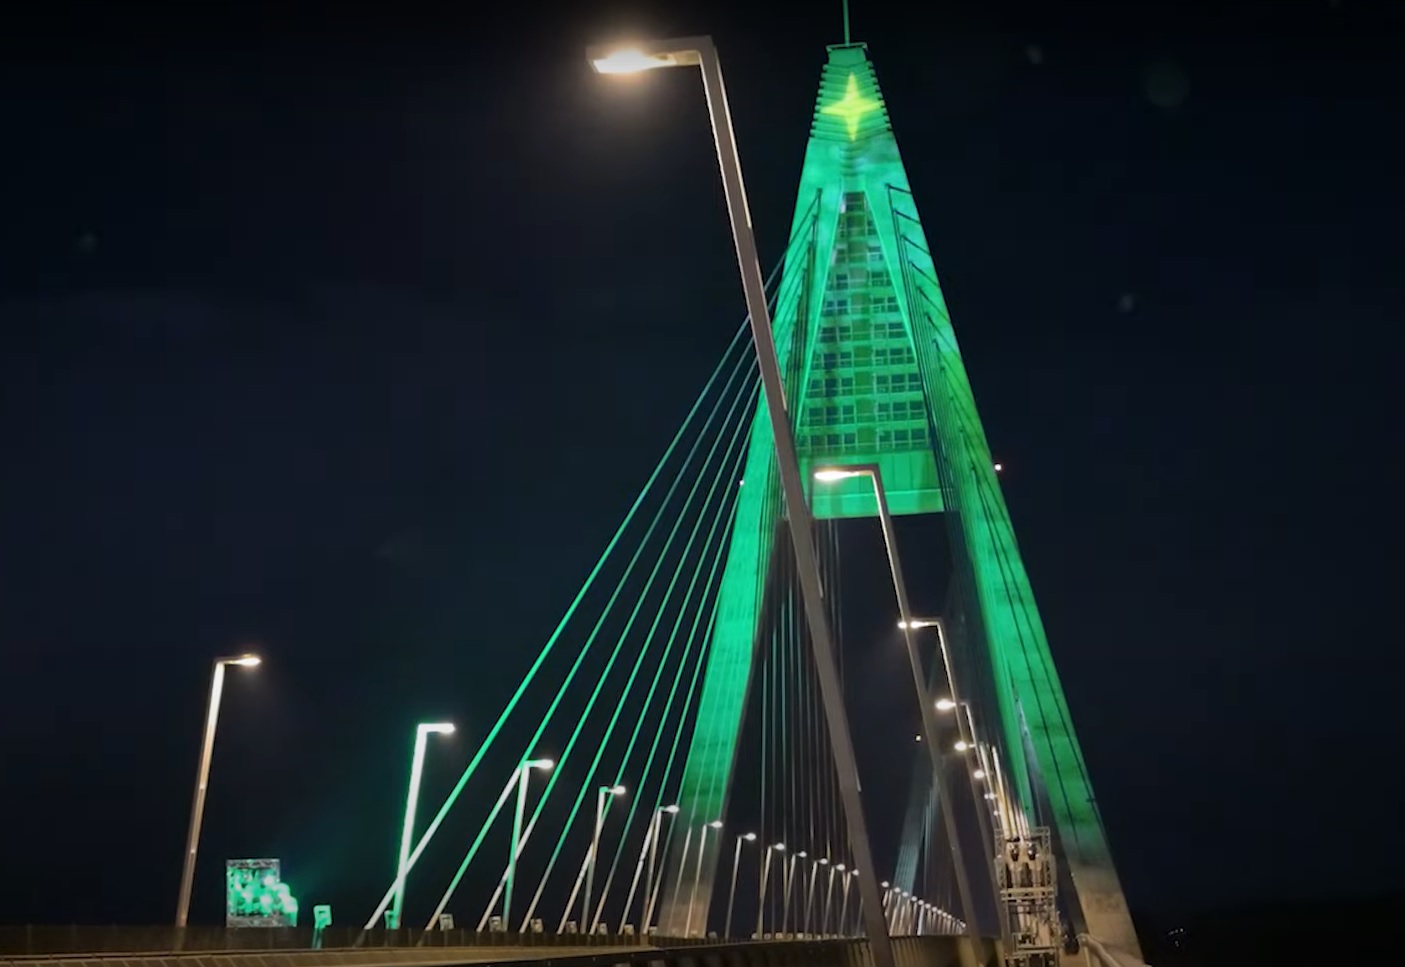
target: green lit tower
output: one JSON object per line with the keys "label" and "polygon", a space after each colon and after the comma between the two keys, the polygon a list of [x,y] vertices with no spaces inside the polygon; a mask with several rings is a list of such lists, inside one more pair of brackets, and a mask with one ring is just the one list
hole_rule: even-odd
{"label": "green lit tower", "polygon": [[[1051,827],[1075,925],[1113,946],[1135,953],[1138,945],[1059,679],[1020,553],[912,192],[865,44],[844,44],[828,48],[801,176],[787,257],[773,320],[802,470],[808,479],[814,468],[828,464],[877,463],[894,514],[944,514],[949,522],[958,590],[951,605],[962,691],[992,718],[983,727],[1007,772],[1011,805],[1032,826],[1036,817]],[[742,490],[721,587],[721,600],[679,800],[681,822],[692,833],[686,882],[669,872],[657,930],[674,935],[704,931],[722,837],[701,832],[725,812],[771,569],[782,512],[767,411],[759,407],[753,421]],[[859,478],[813,492],[816,519],[871,517],[878,513],[869,481]]]}

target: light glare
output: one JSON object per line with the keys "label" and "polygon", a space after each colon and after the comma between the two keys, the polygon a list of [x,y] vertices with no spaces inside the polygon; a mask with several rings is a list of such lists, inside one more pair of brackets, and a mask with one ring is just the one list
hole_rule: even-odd
{"label": "light glare", "polygon": [[671,66],[671,60],[665,57],[654,55],[648,55],[637,49],[622,49],[611,53],[606,56],[592,59],[591,63],[596,72],[603,74],[625,74],[636,73],[647,70]]}

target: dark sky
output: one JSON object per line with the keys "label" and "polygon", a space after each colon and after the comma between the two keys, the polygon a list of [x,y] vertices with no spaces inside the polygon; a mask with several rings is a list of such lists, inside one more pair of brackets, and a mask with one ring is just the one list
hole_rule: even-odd
{"label": "dark sky", "polygon": [[[279,855],[307,899],[362,918],[389,880],[409,730],[417,719],[447,716],[477,736],[572,596],[740,321],[743,311],[700,92],[683,73],[624,88],[591,76],[580,48],[631,27],[641,35],[713,32],[721,49],[764,260],[784,244],[825,43],[838,42],[838,4],[623,6],[589,2],[510,13],[386,4],[372,12],[72,10],[7,26],[0,57],[0,322],[0,587],[0,921],[164,922],[171,916],[210,658],[255,641],[268,662],[227,689],[194,918],[219,916],[218,862],[231,855]],[[1398,882],[1357,835],[1398,819],[1398,569],[1399,408],[1402,110],[1397,18],[1356,2],[1221,3],[1212,14],[1168,1],[1121,5],[928,4],[855,0],[854,37],[869,42],[953,315],[1132,905],[1169,915],[1232,903],[1375,892]],[[911,749],[860,734],[866,774],[903,774]]]}

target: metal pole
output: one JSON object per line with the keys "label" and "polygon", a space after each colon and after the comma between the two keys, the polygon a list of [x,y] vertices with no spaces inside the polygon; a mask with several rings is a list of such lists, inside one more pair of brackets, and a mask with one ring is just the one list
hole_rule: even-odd
{"label": "metal pole", "polygon": [[413,827],[427,741],[427,729],[417,728],[413,750],[408,793],[391,908],[391,928],[400,928],[403,901]]}
{"label": "metal pole", "polygon": [[759,883],[758,898],[758,911],[756,931],[756,939],[764,939],[764,909],[773,851],[771,846],[766,846]]}
{"label": "metal pole", "polygon": [[589,934],[591,922],[591,900],[599,845],[602,829],[608,787],[600,787],[597,791],[597,805],[593,833],[589,851],[581,920],[582,932]]}
{"label": "metal pole", "polygon": [[[709,825],[702,826],[698,846],[698,857],[695,867],[695,876],[691,892],[684,932],[684,937],[691,937],[691,927],[703,862],[706,850],[706,842]],[[706,923],[703,923],[703,932],[706,933]]]}
{"label": "metal pole", "polygon": [[206,721],[198,767],[175,920],[175,927],[186,928],[192,891],[195,866],[219,710],[225,672],[225,660],[216,660],[207,707]]}
{"label": "metal pole", "polygon": [[882,916],[874,862],[866,828],[861,798],[861,788],[835,664],[834,652],[816,558],[809,508],[799,468],[765,291],[764,278],[757,253],[725,88],[716,47],[709,38],[699,45],[700,65],[739,265],[775,447],[805,609],[852,855],[860,871],[860,889],[874,967],[894,967],[893,953]]}
{"label": "metal pole", "polygon": [[[934,705],[928,690],[912,627],[912,617],[901,567],[894,528],[878,465],[869,465],[862,470],[872,481],[896,596],[904,639],[922,718],[925,742],[928,746],[943,819],[950,846],[959,896],[967,923],[967,933],[978,950],[980,940],[972,894],[957,831],[950,786],[944,766],[944,756],[938,743],[938,726]],[[948,673],[948,686],[953,683]]]}
{"label": "metal pole", "polygon": [[812,861],[812,868],[808,883],[806,899],[802,924],[802,933],[811,934],[811,917],[813,908],[814,892],[816,879],[820,863]]}
{"label": "metal pole", "polygon": [[[686,866],[686,862],[691,839],[692,830],[689,826],[685,832],[685,836],[679,862],[678,871],[673,889],[675,897],[680,894],[682,879]],[[659,893],[662,885],[663,871],[659,871],[659,881],[656,885],[650,905],[648,919],[651,924]]]}
{"label": "metal pole", "polygon": [[841,905],[838,923],[838,933],[842,936],[846,935],[847,927],[847,917],[851,878],[850,876],[846,875],[842,878],[841,901]]}
{"label": "metal pole", "polygon": [[[974,719],[969,702],[963,700],[959,694],[944,621],[937,618],[934,625],[950,699],[954,703],[959,736],[964,731],[961,727],[963,719],[967,727],[963,736],[976,758],[967,760],[967,774],[981,836],[985,841],[986,866],[990,880],[998,925],[1003,941],[1011,940],[1011,929],[1001,897],[1000,879],[996,869],[996,843],[990,827],[988,812],[989,808],[978,780],[974,777],[975,763],[984,763],[984,755],[976,736]],[[974,919],[973,910],[967,908],[968,934],[975,936],[975,930],[970,924]],[[994,786],[989,769],[985,769],[988,784]]]}
{"label": "metal pole", "polygon": [[781,934],[787,934],[789,925],[789,914],[793,880],[796,863],[799,858],[798,854],[792,854],[784,868],[783,885],[784,893],[782,905],[781,928]]}
{"label": "metal pole", "polygon": [[723,939],[730,938],[739,864],[743,835],[739,834],[736,838],[733,867],[731,873],[727,907],[724,924]]}
{"label": "metal pole", "polygon": [[[626,900],[622,908],[622,912],[618,934],[622,935],[624,931],[624,926],[628,919],[630,909],[636,894],[641,875],[644,869],[646,855],[649,851],[658,825],[658,812],[656,809],[649,824],[646,828],[646,836],[643,842]],[[647,903],[647,896],[648,884],[646,888],[644,902]]]}
{"label": "metal pole", "polygon": [[[643,915],[642,920],[646,932],[652,931],[652,918],[663,875],[662,870],[657,870],[657,853],[662,837],[662,814],[656,814],[656,834],[649,848],[648,865]],[[670,840],[674,828],[670,826]]]}
{"label": "metal pole", "polygon": [[518,767],[518,788],[515,806],[510,855],[504,889],[503,910],[503,924],[505,930],[511,931],[510,921],[511,904],[515,882],[516,868],[520,845],[521,832],[527,787],[527,779],[531,769],[524,763]]}
{"label": "metal pole", "polygon": [[834,880],[835,868],[832,864],[829,868],[829,875],[827,881],[821,925],[820,936],[829,936],[829,918],[831,907],[832,895]]}

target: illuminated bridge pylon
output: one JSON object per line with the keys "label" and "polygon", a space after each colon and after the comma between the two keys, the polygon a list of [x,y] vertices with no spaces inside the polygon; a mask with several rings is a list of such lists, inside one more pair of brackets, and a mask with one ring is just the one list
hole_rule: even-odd
{"label": "illuminated bridge pylon", "polygon": [[[773,320],[798,452],[807,478],[819,467],[877,465],[894,515],[943,513],[949,522],[956,576],[946,618],[953,671],[971,707],[988,711],[989,719],[976,723],[988,759],[1000,761],[1009,787],[1000,793],[1009,837],[1047,815],[1069,883],[1070,914],[1079,928],[1132,953],[1138,946],[1062,689],[1013,531],[925,234],[865,45],[831,46],[823,71]],[[693,828],[727,812],[748,690],[753,684],[772,579],[788,547],[776,540],[783,504],[777,499],[771,431],[764,409],[755,411],[699,709],[680,794],[681,816]],[[728,844],[708,841],[694,877],[674,877],[680,886],[666,895],[660,925],[666,933],[709,921],[714,879]],[[814,489],[811,512],[818,521],[878,515],[872,481],[857,477]]]}
{"label": "illuminated bridge pylon", "polygon": [[[478,745],[439,811],[415,824],[418,840],[409,857],[403,927],[445,929],[447,913],[459,928],[521,932],[652,933],[660,937],[855,936],[862,932],[858,890],[800,598],[753,348],[744,322],[579,592],[533,657],[486,670],[481,687],[512,681],[497,719],[459,718],[461,738]],[[1059,904],[1076,927],[1131,953],[1137,946],[1086,773],[873,68],[862,44],[828,50],[788,246],[767,288],[802,471],[871,466],[895,515],[941,514],[948,526],[953,576],[937,628],[918,631],[923,696],[911,684],[887,700],[902,717],[927,707],[923,729],[942,752],[883,782],[913,782],[906,816],[867,816],[872,823],[905,829],[897,856],[875,856],[886,921],[893,934],[974,933],[1013,939],[1016,951],[1057,945],[1058,922],[1048,904]],[[839,625],[843,520],[877,516],[872,477],[814,483],[811,496],[826,604]],[[380,929],[392,890],[366,924]]]}

